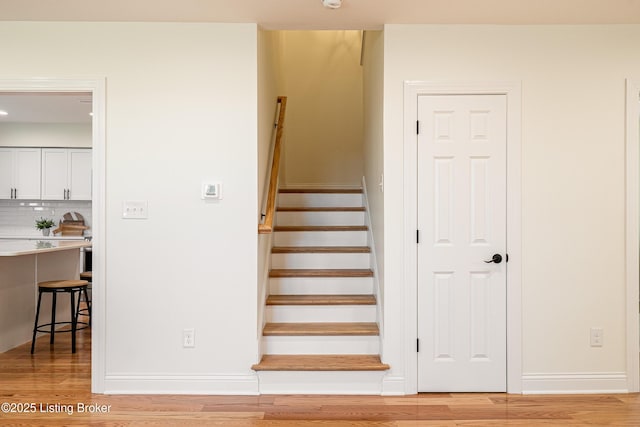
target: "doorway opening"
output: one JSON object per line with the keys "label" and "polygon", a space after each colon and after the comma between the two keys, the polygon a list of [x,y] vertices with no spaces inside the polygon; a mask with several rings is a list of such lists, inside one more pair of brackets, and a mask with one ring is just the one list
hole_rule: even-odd
{"label": "doorway opening", "polygon": [[[33,156],[39,179],[34,179],[39,191],[9,200],[0,201],[6,205],[0,223],[4,237],[33,238],[34,218],[52,219],[59,234],[50,233],[49,239],[92,239],[91,252],[82,253],[80,259],[68,264],[75,270],[64,274],[80,274],[89,264],[93,274],[91,346],[85,349],[92,361],[91,384],[94,392],[101,389],[104,368],[102,354],[104,331],[102,318],[104,299],[103,275],[104,263],[104,152],[105,148],[104,127],[104,79],[34,79],[14,79],[0,80],[0,99],[6,120],[0,121],[0,146],[19,151],[30,150],[37,153]],[[72,221],[77,226],[74,235],[64,235],[73,227],[64,227],[66,221]],[[29,305],[37,290],[25,288]],[[38,263],[36,254],[34,281],[39,279],[45,271],[37,271]],[[57,170],[61,158],[67,166],[66,173]],[[27,316],[30,320],[28,329],[32,329],[35,312],[28,312]],[[58,180],[67,179],[66,186],[58,193]],[[78,167],[70,174],[71,163]],[[47,237],[38,238],[46,244]],[[29,332],[28,343],[32,339]]]}

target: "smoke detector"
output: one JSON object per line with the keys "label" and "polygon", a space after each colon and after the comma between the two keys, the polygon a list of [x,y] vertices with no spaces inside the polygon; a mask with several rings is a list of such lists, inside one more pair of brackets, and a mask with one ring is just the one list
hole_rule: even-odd
{"label": "smoke detector", "polygon": [[337,9],[341,7],[342,1],[343,0],[321,0],[324,7],[332,9]]}

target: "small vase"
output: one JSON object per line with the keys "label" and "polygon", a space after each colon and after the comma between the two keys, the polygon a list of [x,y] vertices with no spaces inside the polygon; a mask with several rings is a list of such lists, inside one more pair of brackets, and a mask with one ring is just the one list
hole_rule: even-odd
{"label": "small vase", "polygon": [[46,228],[42,229],[42,232],[43,236],[49,236],[50,232],[50,229],[49,228]]}

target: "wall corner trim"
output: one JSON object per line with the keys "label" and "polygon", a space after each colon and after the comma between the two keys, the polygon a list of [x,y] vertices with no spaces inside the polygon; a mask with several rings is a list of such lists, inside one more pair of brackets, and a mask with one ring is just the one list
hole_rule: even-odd
{"label": "wall corner trim", "polygon": [[384,376],[382,383],[382,390],[381,394],[384,396],[400,396],[408,394],[405,389],[406,379],[401,376]]}
{"label": "wall corner trim", "polygon": [[629,392],[640,392],[640,368],[638,356],[640,348],[638,307],[639,293],[638,284],[640,280],[639,271],[640,266],[639,243],[639,222],[640,200],[639,196],[640,168],[640,131],[638,125],[638,121],[640,117],[640,79],[628,79],[626,81],[626,93],[625,172],[625,274],[626,300],[626,361]]}

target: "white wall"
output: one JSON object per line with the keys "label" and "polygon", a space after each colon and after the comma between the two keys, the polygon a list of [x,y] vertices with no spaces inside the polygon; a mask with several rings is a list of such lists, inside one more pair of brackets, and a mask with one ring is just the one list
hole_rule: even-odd
{"label": "white wall", "polygon": [[[275,140],[275,131],[274,124],[277,118],[277,97],[282,94],[282,73],[280,67],[280,57],[281,33],[277,32],[259,30],[258,35],[258,188],[259,213],[264,211],[269,184],[271,160],[270,156],[272,147]],[[259,234],[258,239],[258,258],[257,277],[258,289],[256,338],[260,342],[264,317],[265,300],[268,294],[268,278],[272,241],[272,234]],[[256,228],[260,218],[259,214],[256,223]]]}
{"label": "white wall", "polygon": [[[395,376],[403,377],[405,367],[404,350],[410,351],[415,342],[398,342],[397,335],[402,333],[403,299],[388,296],[402,294],[402,288],[416,285],[403,282],[403,107],[403,81],[410,80],[461,82],[522,82],[522,160],[523,369],[525,375],[549,374],[558,378],[579,373],[596,378],[598,374],[625,374],[624,182],[625,78],[640,75],[640,57],[636,54],[640,39],[640,26],[471,26],[387,25],[384,38],[385,68],[384,150],[385,190],[384,198],[385,240],[386,324],[385,349],[398,349],[386,354]],[[589,328],[604,327],[604,347],[589,347]]]}
{"label": "white wall", "polygon": [[382,189],[379,185],[383,170],[383,111],[384,101],[383,97],[384,81],[383,69],[384,65],[384,33],[380,31],[365,31],[363,66],[363,152],[364,174],[366,181],[373,239],[374,237],[376,266],[381,293],[380,298],[384,298],[384,201]]}
{"label": "white wall", "polygon": [[41,147],[92,147],[92,130],[91,123],[5,123],[0,125],[0,146],[18,146]]}
{"label": "white wall", "polygon": [[289,186],[318,186],[359,187],[363,175],[362,150],[362,69],[360,65],[360,55],[361,35],[359,31],[283,31],[282,36],[281,66],[288,103],[286,126],[286,140],[284,157],[285,167],[282,184]]}
{"label": "white wall", "polygon": [[[106,77],[106,264],[106,385],[107,391],[256,393],[257,383],[250,367],[257,359],[256,329],[257,221],[257,28],[255,24],[49,23],[4,22],[0,24],[0,39],[12,41],[0,45],[3,66],[0,77],[50,77],[101,76]],[[121,212],[123,200],[147,200],[149,208],[149,220],[122,220]],[[207,179],[224,182],[224,200],[206,203],[200,199],[201,183]],[[182,349],[182,328],[195,328],[195,349]]]}

